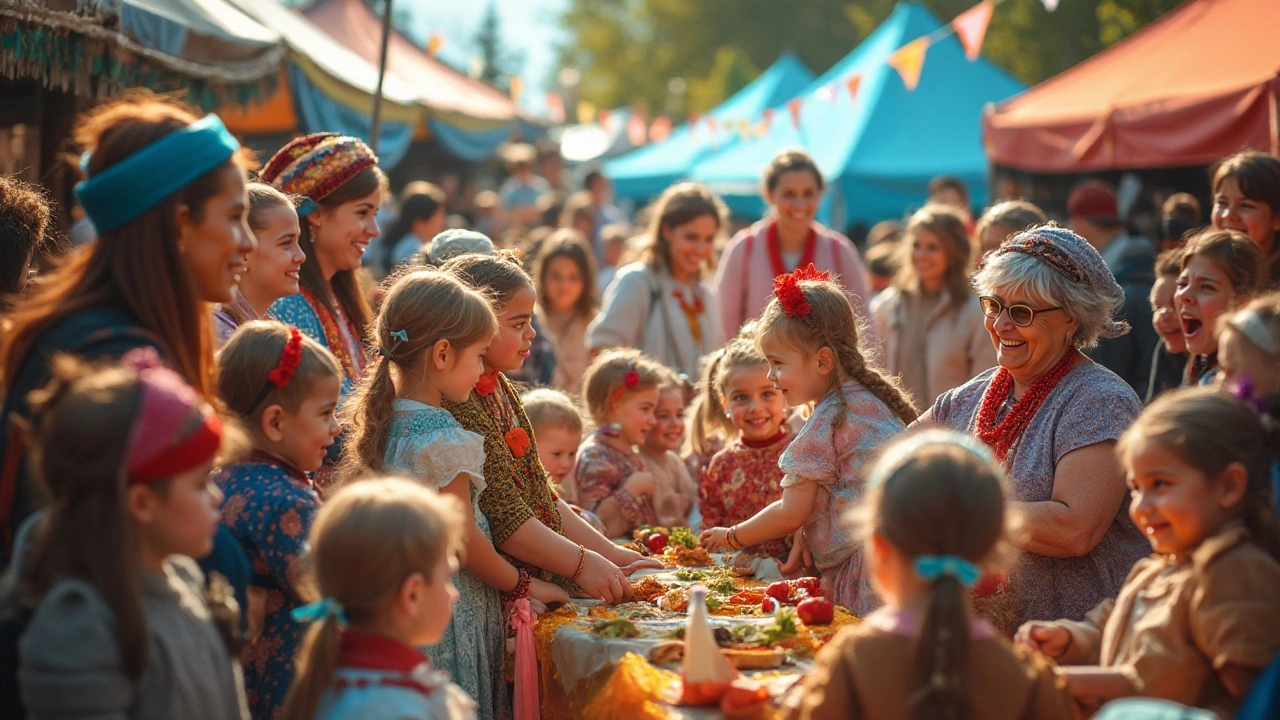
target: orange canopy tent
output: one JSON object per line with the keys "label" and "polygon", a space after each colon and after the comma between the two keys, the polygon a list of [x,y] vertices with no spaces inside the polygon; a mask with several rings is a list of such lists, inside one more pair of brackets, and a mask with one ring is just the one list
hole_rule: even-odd
{"label": "orange canopy tent", "polygon": [[1275,0],[1191,0],[1125,40],[1078,65],[989,110],[982,121],[988,151],[992,164],[1035,173],[1064,173],[1206,165],[1238,150],[1250,148],[1280,152],[1280,108],[1280,7]]}

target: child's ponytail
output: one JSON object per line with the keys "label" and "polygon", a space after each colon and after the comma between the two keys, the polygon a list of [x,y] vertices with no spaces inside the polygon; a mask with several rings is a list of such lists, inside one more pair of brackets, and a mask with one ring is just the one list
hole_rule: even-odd
{"label": "child's ponytail", "polygon": [[720,399],[718,389],[720,367],[727,351],[724,347],[708,356],[704,363],[697,393],[689,408],[689,447],[697,456],[705,456],[713,446],[711,441],[714,437],[721,436],[729,429],[724,407]]}
{"label": "child's ponytail", "polygon": [[908,697],[908,703],[915,708],[914,720],[963,720],[971,717],[971,708],[965,686],[965,670],[968,666],[969,642],[969,614],[967,606],[968,590],[957,577],[944,574],[933,580],[915,654],[916,675],[920,684]]}
{"label": "child's ponytail", "polygon": [[339,664],[342,633],[342,628],[338,618],[330,615],[309,630],[296,659],[296,672],[281,713],[281,720],[311,720],[316,717],[321,698],[333,681]]}

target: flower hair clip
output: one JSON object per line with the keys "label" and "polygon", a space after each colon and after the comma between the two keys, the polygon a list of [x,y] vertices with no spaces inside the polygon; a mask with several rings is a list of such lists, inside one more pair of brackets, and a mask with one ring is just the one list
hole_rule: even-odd
{"label": "flower hair clip", "polygon": [[401,330],[391,331],[387,334],[396,342],[390,348],[384,347],[379,348],[380,355],[387,359],[393,359],[393,355],[395,350],[400,344],[408,341],[408,335],[406,330],[402,329]]}
{"label": "flower hair clip", "polygon": [[276,366],[268,374],[267,381],[248,410],[248,414],[252,414],[267,397],[272,390],[278,389],[283,390],[291,381],[301,361],[303,340],[302,334],[297,327],[289,326],[289,335]]}
{"label": "flower hair clip", "polygon": [[617,401],[624,394],[629,390],[635,390],[640,384],[641,378],[639,373],[636,368],[636,363],[633,359],[628,366],[628,370],[624,376],[623,381],[623,385],[616,389],[611,396],[609,402],[612,403]]}
{"label": "flower hair clip", "polygon": [[798,283],[805,281],[827,281],[831,280],[831,273],[824,271],[818,271],[811,262],[807,267],[797,268],[794,272],[778,276],[774,280],[774,294],[787,317],[804,319],[812,309],[805,297],[803,290]]}

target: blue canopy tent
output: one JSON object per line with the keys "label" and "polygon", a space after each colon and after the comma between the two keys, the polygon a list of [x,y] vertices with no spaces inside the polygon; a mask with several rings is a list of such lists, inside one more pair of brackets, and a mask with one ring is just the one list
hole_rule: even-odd
{"label": "blue canopy tent", "polygon": [[814,78],[813,73],[796,57],[788,53],[783,55],[762,74],[709,113],[721,128],[713,135],[703,122],[692,135],[688,124],[680,126],[666,140],[642,147],[606,163],[604,171],[614,184],[614,194],[619,199],[643,201],[658,195],[668,186],[686,177],[696,162],[720,149],[731,147],[739,143],[739,131],[735,127],[741,120],[756,124],[765,108],[779,108]]}
{"label": "blue canopy tent", "polygon": [[[902,46],[943,26],[931,12],[917,3],[900,3],[885,22],[854,50],[795,97],[802,101],[798,128],[788,113],[779,112],[766,134],[725,149],[700,161],[691,173],[692,179],[706,184],[735,206],[752,208],[748,216],[757,216],[765,210],[758,196],[759,175],[777,152],[788,147],[802,147],[812,154],[829,186],[818,216],[841,231],[856,220],[869,223],[900,216],[925,202],[929,179],[941,174],[956,176],[969,186],[972,202],[980,208],[987,200],[987,160],[982,143],[981,118],[985,104],[1001,101],[1025,89],[1017,80],[981,57],[970,63],[959,41],[953,34],[929,46],[917,88],[909,92],[897,70],[886,63],[890,55]],[[851,99],[846,83],[856,73],[861,79],[856,96]]]}

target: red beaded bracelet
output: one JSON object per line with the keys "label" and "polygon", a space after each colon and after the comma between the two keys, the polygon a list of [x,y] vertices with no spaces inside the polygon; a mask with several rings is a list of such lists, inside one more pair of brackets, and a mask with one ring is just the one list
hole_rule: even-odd
{"label": "red beaded bracelet", "polygon": [[522,568],[519,571],[519,578],[516,586],[509,592],[503,592],[500,597],[502,602],[514,602],[519,599],[528,597],[531,592],[531,585],[532,579],[529,573]]}

